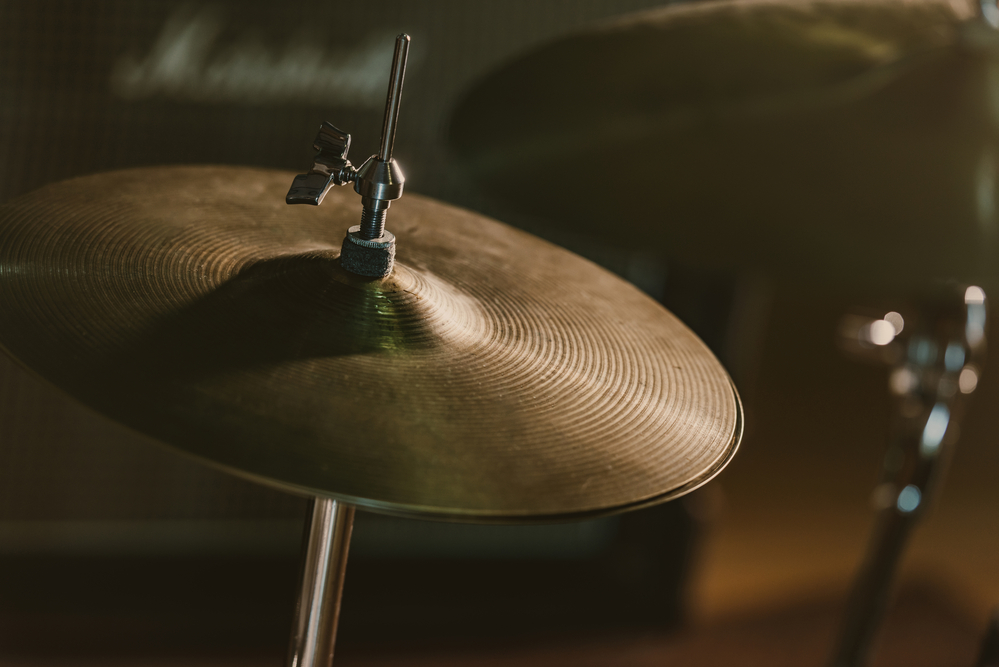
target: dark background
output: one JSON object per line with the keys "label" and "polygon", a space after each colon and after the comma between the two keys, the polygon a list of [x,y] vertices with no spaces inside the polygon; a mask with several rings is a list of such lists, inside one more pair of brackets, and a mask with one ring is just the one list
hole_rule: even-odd
{"label": "dark background", "polygon": [[[722,477],[689,500],[634,517],[536,530],[463,528],[360,517],[345,599],[344,661],[435,661],[433,651],[459,651],[457,661],[506,664],[529,656],[543,664],[655,664],[671,656],[685,664],[722,643],[696,639],[717,627],[748,655],[797,656],[795,664],[821,664],[850,575],[857,564],[872,517],[868,506],[887,436],[886,370],[842,358],[833,337],[841,314],[859,306],[797,280],[686,267],[646,251],[608,245],[607,240],[553,229],[478,192],[451,158],[446,143],[448,112],[477,78],[520,53],[588,22],[662,3],[618,0],[479,1],[354,3],[0,2],[0,203],[49,182],[98,171],[156,164],[203,163],[251,165],[305,171],[315,130],[327,118],[354,136],[351,158],[357,163],[377,148],[384,85],[348,75],[355,70],[386,76],[394,34],[404,30],[414,38],[395,153],[412,190],[518,224],[592,258],[661,299],[700,334],[728,367],[745,399],[747,430],[741,453]],[[0,664],[56,664],[156,656],[186,664],[278,664],[291,616],[304,500],[208,469],[79,408],[3,358],[0,374]],[[953,648],[951,663],[924,649],[909,664],[968,664],[989,608],[999,600],[999,456],[994,363],[980,385],[939,507],[918,534],[906,561],[900,619],[921,630],[886,639],[885,661],[918,642]],[[282,66],[314,56],[321,72],[290,74]],[[499,599],[518,580],[524,592]],[[548,640],[556,649],[530,649]]]}

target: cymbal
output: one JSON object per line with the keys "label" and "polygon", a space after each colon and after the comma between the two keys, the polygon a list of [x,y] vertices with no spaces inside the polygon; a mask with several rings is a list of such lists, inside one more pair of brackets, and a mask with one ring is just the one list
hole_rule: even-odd
{"label": "cymbal", "polygon": [[71,179],[23,196],[0,209],[0,343],[17,360],[96,411],[176,448],[231,471],[286,489],[328,496],[386,513],[472,521],[530,521],[608,513],[662,501],[686,493],[716,475],[733,456],[742,435],[741,406],[728,376],[707,348],[674,316],[630,285],[567,251],[479,215],[412,194],[393,204],[392,230],[398,240],[396,270],[385,279],[363,279],[343,271],[337,262],[340,240],[359,215],[355,194],[337,187],[319,209],[284,205],[292,173],[229,167],[157,167]]}
{"label": "cymbal", "polygon": [[999,248],[996,193],[999,162],[995,113],[997,34],[978,14],[978,2],[882,0],[769,1],[692,3],[644,12],[569,35],[518,58],[475,84],[454,110],[449,138],[470,176],[494,197],[551,224],[600,235],[610,243],[639,243],[675,259],[711,268],[761,270],[784,276],[872,290],[907,289],[945,277],[976,283],[994,281]]}

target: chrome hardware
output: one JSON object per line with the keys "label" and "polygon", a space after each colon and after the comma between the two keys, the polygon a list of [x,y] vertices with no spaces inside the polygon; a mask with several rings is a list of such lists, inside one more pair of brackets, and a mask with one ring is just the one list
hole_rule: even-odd
{"label": "chrome hardware", "polygon": [[296,176],[285,200],[289,204],[306,204],[319,205],[331,187],[353,182],[355,191],[363,198],[360,225],[349,230],[343,241],[340,262],[346,270],[367,277],[382,277],[391,273],[395,254],[395,237],[385,230],[385,221],[391,202],[402,197],[405,178],[396,160],[392,157],[410,40],[407,34],[397,36],[388,91],[379,152],[366,160],[359,169],[355,169],[346,158],[351,136],[327,122],[323,122],[314,144],[318,153],[310,173]]}
{"label": "chrome hardware", "polygon": [[987,311],[985,290],[975,286],[948,288],[935,298],[916,304],[909,313],[892,311],[880,319],[871,320],[856,328],[861,345],[890,363],[889,387],[894,399],[892,441],[884,461],[882,481],[873,495],[879,515],[863,562],[857,574],[831,661],[831,667],[862,667],[869,664],[872,644],[888,605],[898,567],[912,531],[925,514],[942,482],[943,473],[958,436],[958,426],[970,395],[975,391],[984,364]]}
{"label": "chrome hardware", "polygon": [[296,176],[286,198],[286,203],[319,205],[329,190],[336,185],[344,185],[356,178],[357,172],[346,158],[350,146],[351,136],[337,128],[327,121],[323,121],[314,143],[317,154],[312,168],[309,173]]}

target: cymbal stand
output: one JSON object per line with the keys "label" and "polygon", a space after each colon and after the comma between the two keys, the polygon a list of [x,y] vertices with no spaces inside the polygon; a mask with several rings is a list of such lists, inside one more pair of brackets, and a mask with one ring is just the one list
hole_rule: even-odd
{"label": "cymbal stand", "polygon": [[386,216],[392,202],[403,195],[405,177],[393,155],[394,146],[410,40],[407,34],[397,36],[386,102],[379,152],[367,160],[356,170],[347,158],[352,136],[326,121],[322,124],[314,142],[317,154],[310,172],[295,177],[286,197],[286,203],[319,205],[332,187],[352,183],[355,191],[361,196],[362,209],[360,224],[349,228],[341,247],[340,264],[346,270],[363,277],[378,278],[391,274],[395,256],[395,236],[385,228]]}
{"label": "cymbal stand", "polygon": [[[395,255],[395,237],[385,229],[385,220],[391,202],[402,197],[405,179],[401,169],[392,155],[399,113],[410,39],[407,34],[397,36],[390,76],[379,152],[355,170],[347,158],[351,137],[328,122],[322,124],[314,143],[317,154],[309,173],[297,176],[287,194],[286,203],[319,205],[332,187],[352,183],[361,198],[362,208],[360,224],[349,229],[341,247],[340,264],[344,269],[362,277],[379,278],[391,274]],[[312,501],[306,524],[307,532],[300,593],[294,623],[287,665],[291,667],[328,667],[332,664],[342,591],[354,515],[353,506],[331,499],[315,497]]]}
{"label": "cymbal stand", "polygon": [[[833,667],[863,667],[870,662],[872,644],[887,607],[904,548],[915,525],[924,516],[935,492],[939,489],[945,469],[958,435],[958,426],[968,396],[975,390],[984,359],[986,314],[985,293],[980,287],[969,287],[922,306],[905,320],[895,311],[860,328],[858,338],[872,349],[880,349],[883,358],[894,359],[889,383],[894,399],[892,442],[884,461],[883,481],[874,494],[879,515],[862,564],[849,597],[839,637],[829,664]],[[903,327],[909,331],[902,337]]]}
{"label": "cymbal stand", "polygon": [[340,501],[316,497],[312,501],[306,520],[306,533],[300,592],[295,614],[287,667],[328,667],[332,662],[339,615],[341,597],[354,516],[354,507]]}

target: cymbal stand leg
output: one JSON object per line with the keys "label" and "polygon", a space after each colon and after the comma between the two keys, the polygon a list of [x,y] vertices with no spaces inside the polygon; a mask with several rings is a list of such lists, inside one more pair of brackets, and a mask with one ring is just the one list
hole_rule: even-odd
{"label": "cymbal stand leg", "polygon": [[872,645],[888,605],[905,546],[912,531],[924,515],[941,481],[956,440],[966,396],[974,391],[984,357],[985,298],[983,290],[971,286],[964,294],[964,308],[958,308],[953,299],[924,305],[904,326],[911,333],[896,341],[897,353],[890,384],[895,400],[893,439],[884,463],[884,481],[877,489],[875,499],[880,508],[878,519],[847,604],[842,627],[829,664],[833,667],[864,667],[870,662]]}
{"label": "cymbal stand leg", "polygon": [[287,667],[328,667],[332,664],[342,590],[354,515],[354,507],[335,500],[316,497],[312,501],[306,524],[307,532],[299,598],[297,605],[287,663]]}
{"label": "cymbal stand leg", "polygon": [[999,607],[992,613],[975,667],[999,667]]}
{"label": "cymbal stand leg", "polygon": [[867,554],[856,577],[847,605],[838,643],[831,663],[832,667],[862,667],[868,664],[873,640],[885,614],[902,554],[915,523],[913,514],[903,515],[894,506],[881,510],[869,543]]}

